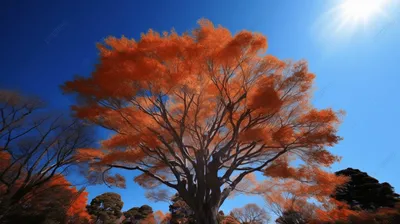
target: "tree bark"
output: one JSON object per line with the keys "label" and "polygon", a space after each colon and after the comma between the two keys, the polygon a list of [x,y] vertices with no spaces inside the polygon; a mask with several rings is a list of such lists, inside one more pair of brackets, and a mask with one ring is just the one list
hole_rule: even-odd
{"label": "tree bark", "polygon": [[218,212],[218,206],[211,206],[207,204],[205,204],[200,208],[194,211],[195,212],[196,222],[198,224],[218,224],[217,216]]}

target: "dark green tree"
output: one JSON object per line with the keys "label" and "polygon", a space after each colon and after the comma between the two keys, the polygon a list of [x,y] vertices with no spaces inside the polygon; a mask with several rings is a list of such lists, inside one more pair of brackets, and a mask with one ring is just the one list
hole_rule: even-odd
{"label": "dark green tree", "polygon": [[399,194],[395,193],[393,188],[390,184],[385,182],[381,183],[376,179],[370,176],[365,172],[359,171],[361,170],[350,168],[349,168],[336,172],[336,175],[344,175],[349,177],[349,182],[343,185],[338,188],[333,196],[337,200],[345,202],[350,205],[351,210],[358,210],[375,211],[380,208],[395,208],[396,203],[400,202],[400,198]]}
{"label": "dark green tree", "polygon": [[91,201],[90,205],[87,206],[87,210],[89,214],[93,216],[94,223],[105,224],[113,224],[117,221],[116,220],[120,218],[122,214],[121,210],[123,206],[123,203],[119,194],[115,193],[108,192],[100,195],[96,197]]}
{"label": "dark green tree", "polygon": [[134,207],[125,212],[124,211],[125,220],[122,222],[125,224],[133,224],[137,223],[142,220],[144,220],[150,216],[152,214],[153,214],[153,208],[147,205],[144,205],[140,207]]}

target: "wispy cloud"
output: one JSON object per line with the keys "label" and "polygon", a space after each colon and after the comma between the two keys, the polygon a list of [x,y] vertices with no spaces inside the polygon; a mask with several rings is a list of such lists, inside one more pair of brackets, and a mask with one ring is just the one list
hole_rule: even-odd
{"label": "wispy cloud", "polygon": [[62,32],[68,24],[66,21],[64,21],[58,25],[45,39],[46,44],[48,44]]}

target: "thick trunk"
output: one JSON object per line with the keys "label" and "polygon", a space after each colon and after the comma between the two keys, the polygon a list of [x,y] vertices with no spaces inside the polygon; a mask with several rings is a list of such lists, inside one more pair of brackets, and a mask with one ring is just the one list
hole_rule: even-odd
{"label": "thick trunk", "polygon": [[215,206],[204,205],[203,207],[198,209],[195,211],[196,223],[201,224],[218,224],[217,217],[218,212],[218,208],[219,207]]}

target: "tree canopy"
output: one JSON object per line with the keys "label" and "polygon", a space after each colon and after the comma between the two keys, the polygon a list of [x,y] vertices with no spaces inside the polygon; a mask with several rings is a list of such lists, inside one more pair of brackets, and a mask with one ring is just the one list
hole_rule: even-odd
{"label": "tree canopy", "polygon": [[171,199],[171,203],[173,203],[169,206],[169,210],[171,214],[171,218],[170,223],[173,224],[186,223],[191,224],[195,223],[195,219],[193,210],[189,207],[183,199],[177,194],[175,194]]}
{"label": "tree canopy", "polygon": [[370,176],[365,172],[359,171],[361,170],[351,168],[347,168],[336,172],[336,175],[341,175],[349,177],[349,181],[345,184],[338,187],[333,197],[338,200],[346,202],[352,210],[361,210],[374,211],[380,208],[393,208],[397,205],[395,204],[400,202],[400,195],[394,192],[393,188],[390,184],[385,182],[381,183],[376,179]]}
{"label": "tree canopy", "polygon": [[[293,175],[313,183],[326,174],[319,167],[326,167],[337,161],[338,157],[330,153],[327,148],[335,145],[341,139],[337,134],[341,112],[330,109],[315,109],[310,102],[314,76],[310,71],[305,61],[294,62],[281,60],[271,55],[264,54],[267,48],[266,37],[258,33],[243,31],[233,35],[224,27],[213,25],[209,20],[200,20],[198,28],[180,35],[174,31],[161,34],[151,30],[138,41],[124,37],[118,38],[110,37],[98,45],[100,55],[99,63],[89,77],[79,77],[63,84],[64,92],[77,94],[79,101],[73,108],[77,116],[113,131],[114,135],[101,143],[101,147],[82,149],[77,160],[90,163],[93,176],[102,176],[107,183],[124,187],[124,178],[120,175],[112,176],[109,172],[112,168],[142,171],[134,180],[145,188],[152,188],[161,185],[175,189],[194,212],[198,223],[216,223],[218,209],[244,179],[248,178],[255,172],[261,172],[268,178],[285,178]],[[304,164],[296,168],[290,163],[294,160],[302,160]]]}
{"label": "tree canopy", "polygon": [[[76,161],[74,157],[78,148],[88,147],[92,141],[88,131],[88,126],[76,119],[70,119],[60,113],[56,113],[47,109],[42,101],[33,97],[27,97],[11,90],[0,90],[0,222],[20,223],[14,219],[25,218],[33,223],[48,220],[50,216],[57,216],[50,218],[55,221],[66,220],[67,216],[87,216],[82,208],[86,203],[86,193],[78,194],[78,190],[72,187],[71,183],[66,180],[64,175]],[[78,211],[73,215],[69,211],[69,206],[75,207]],[[70,204],[76,198],[76,203]],[[29,210],[23,208],[30,208]]]}
{"label": "tree canopy", "polygon": [[120,195],[115,193],[107,192],[93,198],[89,205],[87,206],[87,210],[96,224],[98,223],[103,224],[113,224],[120,218],[122,214],[121,210],[123,206],[123,203]]}
{"label": "tree canopy", "polygon": [[266,224],[269,222],[270,218],[266,211],[264,209],[253,203],[245,205],[243,208],[236,208],[231,211],[230,215],[237,219],[238,220],[243,224]]}
{"label": "tree canopy", "polygon": [[125,219],[123,222],[124,224],[133,223],[138,223],[141,221],[148,221],[153,218],[153,210],[150,206],[146,205],[144,205],[140,207],[134,207],[123,213],[125,217]]}

